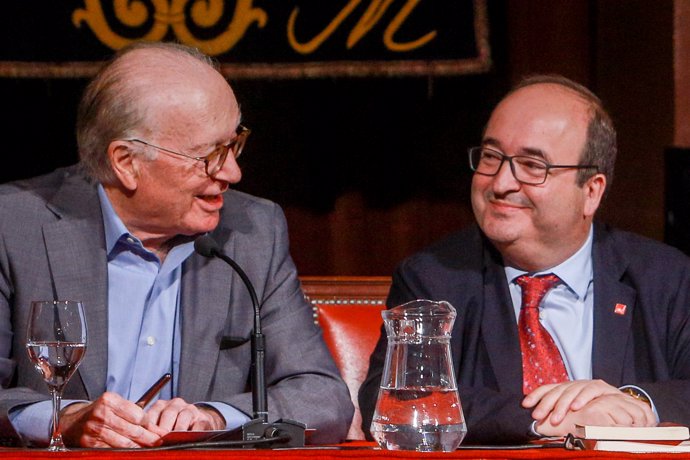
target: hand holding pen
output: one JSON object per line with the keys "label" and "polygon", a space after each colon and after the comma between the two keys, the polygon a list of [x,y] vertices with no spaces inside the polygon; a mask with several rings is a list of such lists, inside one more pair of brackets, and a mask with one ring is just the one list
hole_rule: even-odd
{"label": "hand holding pen", "polygon": [[166,373],[151,386],[141,397],[135,404],[143,409],[143,408],[147,406],[155,396],[159,394],[163,387],[170,381],[171,377],[171,373]]}
{"label": "hand holding pen", "polygon": [[[63,437],[67,445],[87,447],[106,447],[127,448],[136,446],[145,447],[151,447],[159,444],[161,437],[168,433],[171,429],[157,426],[158,414],[151,415],[153,406],[147,410],[145,417],[131,406],[132,402],[125,399],[119,394],[111,392],[106,392],[91,403],[79,402],[69,405],[63,409],[61,422],[64,426]],[[171,374],[166,373],[151,386],[134,404],[143,410],[154,399],[171,379]]]}
{"label": "hand holding pen", "polygon": [[[151,406],[147,411],[147,416],[158,428],[162,428],[166,433],[172,431],[189,431],[199,430],[203,431],[214,430],[221,430],[225,428],[226,424],[225,420],[221,414],[212,408],[202,407],[198,407],[179,398],[174,398],[173,400]],[[163,376],[149,388],[135,404],[143,410],[171,379],[171,374],[168,373]],[[182,411],[186,415],[180,419],[177,418]],[[161,414],[166,411],[166,417],[161,420]]]}

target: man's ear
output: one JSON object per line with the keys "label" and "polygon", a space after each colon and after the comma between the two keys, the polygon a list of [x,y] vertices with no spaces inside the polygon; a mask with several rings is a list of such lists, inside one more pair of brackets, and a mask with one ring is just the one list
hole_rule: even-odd
{"label": "man's ear", "polygon": [[138,183],[138,172],[139,160],[138,155],[133,152],[131,143],[126,141],[116,140],[109,144],[107,152],[111,167],[113,172],[125,189],[132,191],[136,190]]}
{"label": "man's ear", "polygon": [[588,179],[587,181],[583,186],[583,191],[585,195],[584,212],[585,217],[590,217],[594,215],[601,203],[607,185],[606,176],[600,173],[598,173]]}

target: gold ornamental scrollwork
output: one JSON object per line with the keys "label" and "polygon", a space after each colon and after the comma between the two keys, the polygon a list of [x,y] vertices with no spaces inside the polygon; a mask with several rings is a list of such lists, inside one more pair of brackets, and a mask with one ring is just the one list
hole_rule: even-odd
{"label": "gold ornamental scrollwork", "polygon": [[[322,32],[308,42],[300,43],[296,37],[295,31],[299,8],[295,7],[289,17],[287,27],[288,41],[293,50],[305,55],[312,53],[324,43],[353,11],[358,7],[362,0],[350,0],[345,6]],[[386,27],[383,38],[383,42],[387,50],[395,52],[404,52],[416,49],[425,45],[436,37],[437,31],[431,31],[422,37],[408,43],[399,43],[395,41],[394,35],[421,0],[406,0],[405,4],[395,16],[390,24]],[[348,50],[353,48],[378,22],[391,5],[394,0],[371,0],[365,11],[348,36],[346,46]]]}
{"label": "gold ornamental scrollwork", "polygon": [[[146,33],[135,38],[125,37],[115,32],[105,14],[100,0],[84,0],[85,7],[77,9],[73,12],[72,21],[75,27],[88,26],[100,42],[112,49],[117,50],[135,41],[161,41],[171,32],[179,42],[196,47],[209,55],[216,56],[231,50],[243,36],[249,27],[255,22],[260,29],[265,26],[268,16],[265,10],[253,6],[253,0],[237,0],[232,18],[223,32],[210,39],[202,39],[195,36],[186,25],[188,20],[200,28],[208,28],[217,26],[223,18],[224,0],[150,0],[149,6],[142,0],[112,0],[114,15],[120,26],[136,29],[141,27],[152,19],[152,25]],[[189,18],[184,14],[189,3]]]}
{"label": "gold ornamental scrollwork", "polygon": [[[26,41],[27,57],[11,51],[0,57],[0,78],[80,78],[93,76],[102,65],[102,46],[116,51],[135,41],[177,41],[200,49],[207,54],[219,57],[220,71],[227,77],[256,79],[269,78],[291,79],[333,77],[451,76],[486,72],[491,66],[487,0],[260,0],[80,0],[79,6],[65,2],[46,2],[46,12],[55,15],[56,31],[71,22],[75,28],[57,38],[62,41],[54,45],[55,59],[45,56],[43,43],[27,30],[28,37],[18,35],[16,39]],[[380,50],[360,58],[358,52],[367,47]],[[34,47],[42,58],[26,60]],[[460,29],[460,25],[472,28]]]}

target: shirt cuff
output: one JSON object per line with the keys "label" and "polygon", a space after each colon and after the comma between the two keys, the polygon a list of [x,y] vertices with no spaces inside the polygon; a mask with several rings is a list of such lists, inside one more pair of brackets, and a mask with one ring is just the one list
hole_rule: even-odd
{"label": "shirt cuff", "polygon": [[528,432],[528,436],[532,438],[540,438],[545,437],[536,431],[536,427],[537,421],[533,420],[530,425]]}
{"label": "shirt cuff", "polygon": [[251,420],[246,414],[231,406],[225,403],[219,402],[202,402],[195,405],[201,406],[205,405],[211,407],[220,413],[224,418],[226,423],[225,430],[229,430],[237,428],[241,426],[245,423]]}
{"label": "shirt cuff", "polygon": [[624,390],[628,388],[632,389],[637,392],[643,395],[649,402],[652,410],[656,418],[657,425],[660,421],[660,419],[654,402],[651,397],[646,391],[639,387],[635,385],[624,385],[618,388],[620,390]]}
{"label": "shirt cuff", "polygon": [[[50,439],[52,420],[52,400],[46,400],[39,402],[21,406],[11,409],[9,413],[9,418],[14,428],[26,443],[40,445],[47,445]],[[239,427],[250,420],[247,415],[235,408],[227,404],[218,402],[204,402],[197,405],[206,405],[212,407],[224,417],[226,424],[225,429],[228,430]],[[80,400],[63,400],[60,408],[64,408],[71,404],[79,402],[89,402]]]}
{"label": "shirt cuff", "polygon": [[[10,421],[14,428],[26,443],[40,445],[47,445],[50,439],[52,424],[52,400],[45,400],[40,402],[19,406],[11,409],[8,415]],[[61,406],[61,410],[71,404],[79,402],[89,402],[78,400],[63,400]]]}

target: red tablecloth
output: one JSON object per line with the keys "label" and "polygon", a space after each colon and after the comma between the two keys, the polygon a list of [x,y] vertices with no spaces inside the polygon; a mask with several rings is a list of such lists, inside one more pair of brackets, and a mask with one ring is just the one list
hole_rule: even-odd
{"label": "red tablecloth", "polygon": [[106,450],[75,450],[63,453],[53,453],[35,449],[20,449],[8,448],[0,449],[0,460],[28,459],[68,459],[121,460],[130,458],[136,460],[168,459],[203,460],[282,460],[315,459],[354,459],[358,460],[381,459],[417,459],[421,458],[453,460],[458,459],[571,459],[596,458],[614,459],[667,458],[672,455],[672,459],[690,459],[690,454],[636,454],[594,451],[575,451],[557,448],[509,449],[473,449],[464,447],[452,453],[424,453],[404,451],[388,451],[377,449],[374,443],[352,442],[330,447],[312,447],[296,449],[228,449],[147,451],[135,450],[122,451]]}

